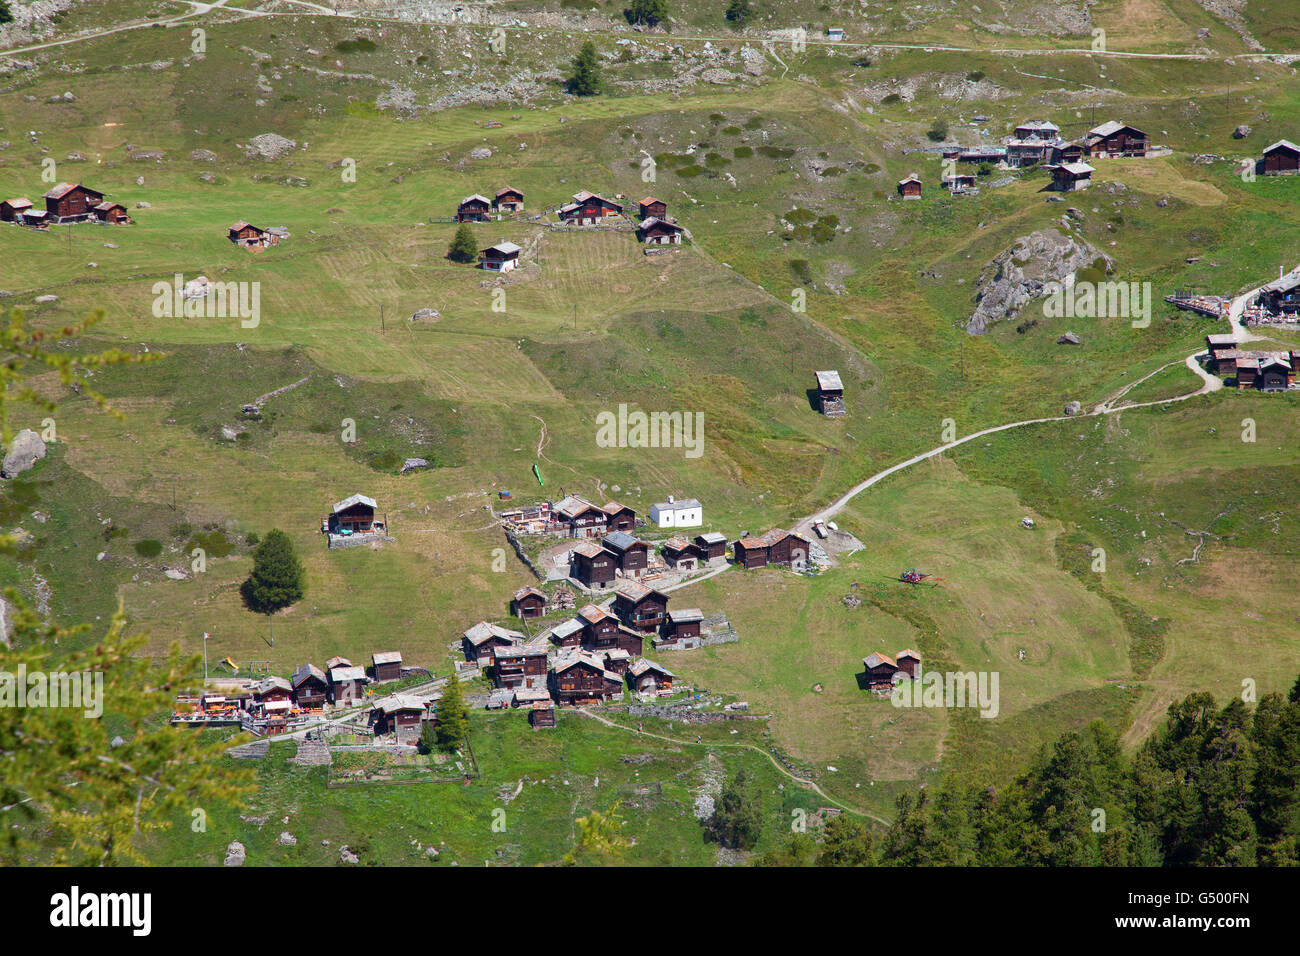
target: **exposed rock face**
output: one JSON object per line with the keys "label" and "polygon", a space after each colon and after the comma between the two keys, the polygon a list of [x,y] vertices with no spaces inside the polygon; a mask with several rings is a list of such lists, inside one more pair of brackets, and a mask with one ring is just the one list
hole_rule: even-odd
{"label": "exposed rock face", "polygon": [[265,133],[254,137],[250,141],[244,148],[245,156],[251,159],[276,160],[297,147],[296,141],[273,133]]}
{"label": "exposed rock face", "polygon": [[969,334],[983,334],[990,324],[1016,318],[1027,303],[1046,294],[1047,283],[1062,283],[1067,276],[1094,265],[1100,260],[1110,265],[1109,258],[1084,241],[1068,235],[1055,228],[1046,228],[1017,239],[1012,247],[992,260],[981,275],[976,286],[976,307],[965,326]]}
{"label": "exposed rock face", "polygon": [[0,477],[12,478],[32,468],[35,462],[46,457],[46,444],[37,433],[29,429],[22,429],[12,442],[0,468]]}

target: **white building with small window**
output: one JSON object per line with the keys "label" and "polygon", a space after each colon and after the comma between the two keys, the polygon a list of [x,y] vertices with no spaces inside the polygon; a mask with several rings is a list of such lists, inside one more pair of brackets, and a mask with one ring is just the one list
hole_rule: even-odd
{"label": "white building with small window", "polygon": [[670,495],[666,502],[657,503],[652,506],[649,513],[650,519],[660,528],[672,528],[695,527],[703,525],[702,505],[696,498],[677,500]]}

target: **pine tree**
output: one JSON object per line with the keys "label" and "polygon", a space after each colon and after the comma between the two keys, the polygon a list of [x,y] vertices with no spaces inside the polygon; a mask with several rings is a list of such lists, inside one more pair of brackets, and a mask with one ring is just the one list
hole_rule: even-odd
{"label": "pine tree", "polygon": [[873,865],[873,841],[867,826],[860,820],[842,814],[831,818],[825,825],[822,849],[816,860],[818,866],[839,867],[856,867]]}
{"label": "pine tree", "polygon": [[12,22],[14,18],[10,9],[8,0],[0,0],[0,25]]}
{"label": "pine tree", "polygon": [[461,684],[453,671],[438,703],[437,710],[437,746],[445,752],[453,752],[463,746],[468,736],[468,713]]}
{"label": "pine tree", "polygon": [[633,25],[641,25],[654,26],[668,17],[667,0],[632,0],[630,6],[625,12],[626,19]]}
{"label": "pine tree", "polygon": [[463,263],[473,262],[477,258],[478,248],[471,228],[466,224],[462,223],[458,229],[448,250],[447,258],[454,262]]}
{"label": "pine tree", "polygon": [[730,0],[725,15],[726,20],[732,23],[740,25],[748,21],[752,16],[752,8],[749,0]]}
{"label": "pine tree", "polygon": [[272,529],[253,552],[254,566],[249,578],[242,583],[240,591],[246,605],[253,612],[267,614],[269,621],[274,613],[295,603],[305,595],[305,573],[288,535],[277,529]]}
{"label": "pine tree", "polygon": [[591,41],[585,41],[572,62],[573,74],[568,78],[567,88],[570,93],[580,96],[590,96],[600,93],[602,84],[600,67],[595,46]]}
{"label": "pine tree", "polygon": [[714,838],[723,845],[732,849],[749,850],[756,844],[761,833],[762,819],[761,804],[756,794],[751,791],[746,773],[742,768],[723,788],[710,819],[710,829]]}

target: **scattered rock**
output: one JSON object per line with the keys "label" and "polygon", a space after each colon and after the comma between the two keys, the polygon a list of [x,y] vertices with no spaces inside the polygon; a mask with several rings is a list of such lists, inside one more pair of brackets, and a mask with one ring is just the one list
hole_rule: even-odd
{"label": "scattered rock", "polygon": [[32,468],[36,461],[43,459],[46,455],[46,445],[39,435],[31,429],[23,429],[14,438],[0,468],[0,477],[12,478]]}
{"label": "scattered rock", "polygon": [[34,302],[38,304],[47,304],[59,301],[59,296],[52,294],[46,294],[35,297]]}
{"label": "scattered rock", "polygon": [[1071,331],[1067,331],[1057,339],[1057,345],[1078,345],[1082,343],[1079,336]]}
{"label": "scattered rock", "polygon": [[1021,526],[1027,529],[1032,529],[1035,527],[1035,523],[1031,517],[1026,516],[1021,519]]}
{"label": "scattered rock", "polygon": [[354,853],[345,845],[340,848],[339,856],[342,863],[351,864],[357,864],[360,862],[358,856]]}
{"label": "scattered rock", "polygon": [[1233,138],[1238,140],[1243,139],[1250,135],[1253,129],[1248,125],[1243,124],[1236,126],[1232,134]]}
{"label": "scattered rock", "polygon": [[425,850],[425,854],[428,858],[436,860],[440,856],[440,852],[436,847],[430,846]]}
{"label": "scattered rock", "polygon": [[430,463],[426,459],[420,458],[409,458],[405,460],[400,473],[405,473],[409,471],[430,467]]}
{"label": "scattered rock", "polygon": [[85,155],[78,151],[72,151],[67,154],[65,161],[77,163],[86,162],[87,160]]}
{"label": "scattered rock", "polygon": [[297,147],[296,141],[273,133],[264,133],[254,137],[250,141],[244,148],[245,156],[250,159],[260,159],[266,161],[276,160]]}
{"label": "scattered rock", "polygon": [[137,162],[155,161],[159,162],[166,158],[166,152],[159,150],[138,150],[128,154],[128,158]]}
{"label": "scattered rock", "polygon": [[246,849],[243,844],[238,841],[232,841],[228,846],[223,864],[228,867],[233,867],[242,866],[246,858]]}
{"label": "scattered rock", "polygon": [[134,208],[141,209],[148,209],[152,208],[151,202],[143,201],[137,201]]}
{"label": "scattered rock", "polygon": [[163,575],[172,580],[186,580],[188,576],[182,571],[174,569],[166,569]]}
{"label": "scattered rock", "polygon": [[1080,413],[1082,409],[1082,404],[1078,401],[1072,401],[1065,406],[1064,414],[1070,416],[1076,415]]}
{"label": "scattered rock", "polygon": [[192,151],[189,157],[191,161],[198,162],[215,162],[218,158],[215,153],[206,149],[200,148]]}
{"label": "scattered rock", "polygon": [[278,839],[279,844],[283,846],[294,846],[298,843],[297,838],[287,831],[281,833]]}
{"label": "scattered rock", "polygon": [[228,441],[235,441],[245,430],[236,426],[226,425],[221,425],[221,434],[223,438]]}
{"label": "scattered rock", "polygon": [[469,156],[472,159],[479,160],[491,158],[492,150],[487,147],[478,147],[470,151]]}
{"label": "scattered rock", "polygon": [[409,321],[417,322],[424,321],[432,321],[440,318],[440,314],[439,310],[431,308],[423,308],[418,310],[410,317]]}

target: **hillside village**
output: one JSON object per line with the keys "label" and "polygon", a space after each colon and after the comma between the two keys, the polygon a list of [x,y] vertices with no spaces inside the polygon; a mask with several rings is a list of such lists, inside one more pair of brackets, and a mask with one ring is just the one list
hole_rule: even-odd
{"label": "hillside village", "polygon": [[[731,865],[813,859],[852,827],[858,860],[900,862],[908,822],[1018,786],[1075,743],[1145,762],[1183,698],[1233,706],[1247,677],[1276,708],[1300,669],[1290,608],[1299,351],[1300,69],[1256,17],[1155,4],[1180,37],[1155,43],[1105,6],[1051,16],[1011,0],[1002,14],[835,3],[790,11],[735,2],[653,16],[583,4],[277,5],[123,11],[120,35],[102,33],[79,3],[0,32],[1,305],[15,314],[0,498],[3,654],[45,626],[68,654],[92,650],[109,627],[139,638],[131,655],[178,669],[139,692],[150,712],[114,724],[115,749],[161,728],[249,777],[247,804],[188,834],[181,814],[139,837],[143,859],[170,864],[541,864]],[[1146,865],[1143,852],[1186,863],[1172,837],[1131,807],[1091,793],[1078,805],[1112,807],[1117,837],[1089,830],[1087,864]],[[725,806],[753,808],[754,834],[720,837]],[[1044,860],[1075,836],[1035,842]],[[1089,50],[1094,19],[1112,32]]]}

